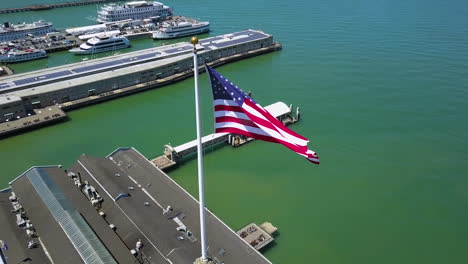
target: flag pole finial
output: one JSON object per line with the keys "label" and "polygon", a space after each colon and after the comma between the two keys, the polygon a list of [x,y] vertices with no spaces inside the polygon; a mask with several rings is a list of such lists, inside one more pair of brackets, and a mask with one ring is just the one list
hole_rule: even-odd
{"label": "flag pole finial", "polygon": [[197,45],[199,40],[198,41],[198,37],[195,36],[191,38],[191,42],[193,45]]}

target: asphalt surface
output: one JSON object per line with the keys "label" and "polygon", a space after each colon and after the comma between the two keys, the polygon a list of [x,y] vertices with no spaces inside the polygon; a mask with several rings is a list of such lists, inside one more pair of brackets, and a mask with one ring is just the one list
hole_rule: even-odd
{"label": "asphalt surface", "polygon": [[[95,187],[97,191],[103,199],[102,206],[100,210],[105,213],[105,220],[116,227],[115,232],[128,248],[132,249],[136,249],[136,243],[140,240],[143,245],[137,258],[142,263],[171,263],[166,260],[164,255],[159,252],[158,248],[153,247],[150,240],[145,237],[145,233],[132,223],[124,212],[113,200],[120,192],[117,184],[113,181],[107,181],[104,186],[101,184],[102,180],[99,175],[110,175],[116,178],[115,173],[122,172],[117,168],[112,168],[108,162],[111,162],[105,158],[94,158],[87,156],[81,156],[78,162],[75,163],[68,171],[80,173],[82,181],[86,181],[90,184]],[[128,185],[123,191],[128,192]],[[94,162],[89,162],[90,159]]]}
{"label": "asphalt surface", "polygon": [[[123,149],[114,153],[110,156],[115,164],[126,174],[130,176],[146,189],[149,194],[155,198],[160,205],[164,208],[170,205],[175,211],[180,212],[179,218],[198,239],[199,235],[199,204],[196,200],[166,174],[157,168],[148,160],[133,148],[129,149]],[[266,258],[244,241],[233,231],[219,219],[207,210],[206,221],[208,256],[214,259],[220,263],[270,263]],[[196,242],[197,251],[188,256],[192,261],[200,256],[200,243]],[[188,254],[188,252],[176,252],[171,253],[172,257]],[[174,233],[170,232],[165,236],[170,236]],[[179,263],[189,263],[187,262],[176,262]]]}
{"label": "asphalt surface", "polygon": [[13,208],[8,198],[12,193],[0,193],[0,240],[3,240],[7,245],[8,250],[4,250],[5,257],[7,258],[8,263],[19,263],[23,260],[29,258],[31,263],[50,263],[44,252],[39,246],[39,248],[27,249],[27,242],[32,239],[27,237],[25,229],[17,226],[16,221],[16,213],[12,213]]}

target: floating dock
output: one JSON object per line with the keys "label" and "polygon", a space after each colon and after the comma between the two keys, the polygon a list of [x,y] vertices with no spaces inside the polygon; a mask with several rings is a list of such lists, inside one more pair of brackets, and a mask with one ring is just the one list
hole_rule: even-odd
{"label": "floating dock", "polygon": [[[169,144],[164,146],[164,154],[150,161],[162,170],[168,169],[182,162],[197,152],[197,141],[194,140],[175,147],[173,147]],[[227,143],[235,147],[242,145],[253,140],[253,138],[227,133],[215,133],[202,137],[202,148],[205,149],[209,147],[223,143]],[[296,115],[292,116],[292,105],[288,106],[282,102],[277,102],[264,108],[283,123],[283,124],[288,125],[295,123],[300,120],[300,115],[299,108],[296,109]]]}
{"label": "floating dock", "polygon": [[264,222],[259,227],[256,223],[252,223],[240,229],[237,233],[241,238],[257,250],[260,250],[275,240],[272,235],[277,231],[277,228],[268,222]]}

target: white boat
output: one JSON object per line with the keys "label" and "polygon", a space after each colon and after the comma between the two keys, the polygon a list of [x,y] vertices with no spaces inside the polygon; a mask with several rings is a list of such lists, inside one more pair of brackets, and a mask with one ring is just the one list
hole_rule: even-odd
{"label": "white boat", "polygon": [[0,42],[4,42],[28,37],[28,35],[32,35],[37,36],[42,35],[46,35],[47,33],[55,31],[51,22],[47,22],[40,19],[39,21],[28,24],[24,23],[20,24],[13,24],[6,22],[0,27]]}
{"label": "white boat", "polygon": [[25,50],[11,50],[6,52],[2,54],[0,54],[0,62],[5,63],[11,63],[27,61],[38,59],[45,58],[48,56],[46,52],[47,51],[35,49],[27,49]]}
{"label": "white boat", "polygon": [[[95,37],[102,35],[103,33],[104,32],[98,32],[100,33],[95,33],[80,35],[78,37],[79,39],[84,41],[92,38]],[[121,31],[119,30],[115,30],[111,31],[106,31],[104,34],[113,35],[117,35],[121,33]]]}
{"label": "white boat", "polygon": [[181,22],[163,22],[161,28],[153,33],[152,35],[154,39],[169,39],[199,34],[209,32],[209,26],[210,26],[209,22],[202,22],[192,23],[188,21],[183,21]]}
{"label": "white boat", "polygon": [[104,52],[107,52],[130,47],[130,43],[128,39],[124,37],[120,36],[115,36],[104,34],[105,35],[100,35],[90,39],[86,42],[80,45],[80,47],[69,50],[71,52],[79,55],[86,54],[92,54]]}
{"label": "white boat", "polygon": [[139,20],[150,18],[156,18],[163,19],[168,16],[172,16],[172,9],[169,7],[159,2],[153,1],[135,1],[131,2],[128,2],[124,4],[112,4],[104,5],[98,12],[98,17],[97,21],[100,23],[105,23],[124,20],[130,19]]}

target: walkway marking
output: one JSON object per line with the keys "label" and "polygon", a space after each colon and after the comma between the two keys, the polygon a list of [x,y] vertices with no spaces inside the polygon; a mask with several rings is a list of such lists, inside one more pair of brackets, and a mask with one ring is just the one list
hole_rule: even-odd
{"label": "walkway marking", "polygon": [[151,196],[145,188],[141,188],[142,191],[154,202],[164,211],[164,209],[155,198]]}
{"label": "walkway marking", "polygon": [[130,179],[131,180],[137,185],[138,185],[138,183],[134,178],[129,175],[127,175]]}
{"label": "walkway marking", "polygon": [[115,202],[114,198],[110,195],[110,194],[101,184],[92,174],[81,162],[80,160],[76,161],[81,165],[84,170],[92,177],[95,181],[111,199]]}

